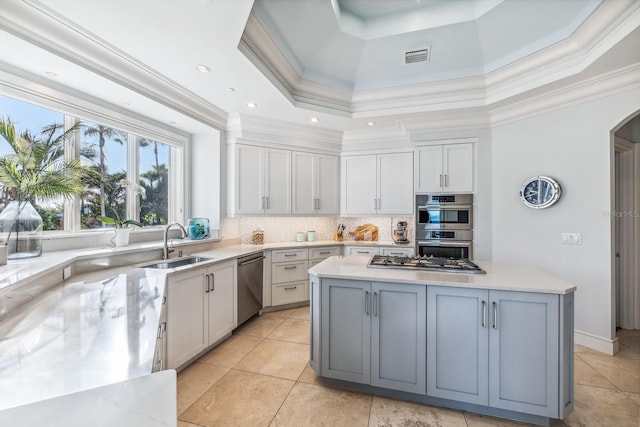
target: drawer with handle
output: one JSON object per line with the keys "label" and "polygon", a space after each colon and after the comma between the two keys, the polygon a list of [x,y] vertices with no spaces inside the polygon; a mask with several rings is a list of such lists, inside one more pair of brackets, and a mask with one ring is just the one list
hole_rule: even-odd
{"label": "drawer with handle", "polygon": [[272,284],[284,283],[298,281],[305,281],[308,277],[308,265],[307,261],[302,261],[298,262],[272,264]]}
{"label": "drawer with handle", "polygon": [[340,247],[327,247],[323,248],[314,248],[309,250],[309,260],[321,260],[327,258],[331,256],[335,256],[340,255]]}
{"label": "drawer with handle", "polygon": [[414,256],[414,251],[413,247],[409,247],[411,248],[382,248],[382,255],[387,256],[403,256],[410,257]]}
{"label": "drawer with handle", "polygon": [[308,249],[294,249],[292,250],[276,250],[272,251],[272,261],[273,263],[294,261],[307,260],[308,254]]}
{"label": "drawer with handle", "polygon": [[272,287],[272,305],[279,305],[303,301],[308,300],[307,291],[308,285],[306,281],[298,282],[274,285]]}
{"label": "drawer with handle", "polygon": [[347,249],[346,247],[347,253],[348,255],[353,256],[365,256],[378,255],[379,253],[379,248],[371,247],[348,247]]}

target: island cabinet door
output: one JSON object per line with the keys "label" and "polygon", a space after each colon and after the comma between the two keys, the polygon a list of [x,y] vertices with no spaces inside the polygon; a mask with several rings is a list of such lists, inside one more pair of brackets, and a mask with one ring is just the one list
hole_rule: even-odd
{"label": "island cabinet door", "polygon": [[491,325],[489,335],[489,370],[490,374],[489,405],[493,407],[555,418],[559,417],[559,299],[559,295],[502,291],[490,291],[491,309]]}
{"label": "island cabinet door", "polygon": [[321,342],[322,362],[321,371],[323,376],[349,381],[368,384],[370,380],[370,371],[371,287],[370,282],[350,280],[330,279],[322,279],[321,299],[322,303],[321,312],[322,321]]}
{"label": "island cabinet door", "polygon": [[372,282],[371,333],[371,385],[420,394],[426,393],[426,287],[422,285],[415,285]]}
{"label": "island cabinet door", "polygon": [[427,394],[431,396],[482,405],[488,405],[488,329],[489,325],[488,300],[489,292],[485,290],[429,286],[427,292]]}

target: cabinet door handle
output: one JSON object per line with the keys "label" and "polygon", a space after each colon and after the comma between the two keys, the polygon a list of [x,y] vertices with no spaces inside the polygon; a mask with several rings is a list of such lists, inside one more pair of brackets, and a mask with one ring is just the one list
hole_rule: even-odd
{"label": "cabinet door handle", "polygon": [[497,308],[497,304],[494,300],[494,302],[492,302],[493,310],[493,326],[492,324],[493,329],[497,329],[497,319],[498,313]]}
{"label": "cabinet door handle", "polygon": [[205,275],[206,281],[206,288],[205,292],[208,293],[210,292],[210,283],[209,274],[207,274]]}
{"label": "cabinet door handle", "polygon": [[320,252],[318,253],[322,255],[327,254],[331,254],[331,251],[322,251],[324,252]]}
{"label": "cabinet door handle", "polygon": [[356,253],[363,254],[369,254],[369,252],[367,251],[356,251]]}
{"label": "cabinet door handle", "polygon": [[379,293],[375,292],[373,294],[373,315],[374,317],[378,315],[378,306],[377,308],[378,302],[378,294]]}
{"label": "cabinet door handle", "polygon": [[292,290],[297,289],[297,286],[292,286],[294,287],[284,287],[284,290]]}
{"label": "cabinet door handle", "polygon": [[391,252],[388,254],[393,255],[403,255],[403,253],[401,252]]}
{"label": "cabinet door handle", "polygon": [[485,328],[486,326],[486,320],[487,312],[486,301],[483,300],[482,303],[482,327]]}
{"label": "cabinet door handle", "polygon": [[293,256],[294,257],[298,255],[296,254],[284,254],[285,257],[291,257]]}
{"label": "cabinet door handle", "polygon": [[369,312],[369,292],[367,291],[365,291],[364,306],[365,304],[365,314],[367,315],[371,314]]}
{"label": "cabinet door handle", "polygon": [[214,274],[210,274],[211,278],[211,290],[212,292],[215,291],[215,276]]}
{"label": "cabinet door handle", "polygon": [[284,267],[285,270],[297,269],[297,266],[291,266],[289,267]]}
{"label": "cabinet door handle", "polygon": [[446,174],[444,174],[444,187],[447,187],[448,185],[448,175]]}
{"label": "cabinet door handle", "polygon": [[439,176],[439,186],[442,187],[443,181],[443,176],[441,173]]}

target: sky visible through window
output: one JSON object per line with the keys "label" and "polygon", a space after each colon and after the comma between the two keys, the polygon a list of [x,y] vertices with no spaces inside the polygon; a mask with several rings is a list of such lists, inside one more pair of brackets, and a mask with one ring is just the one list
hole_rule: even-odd
{"label": "sky visible through window", "polygon": [[[64,119],[63,113],[5,96],[0,95],[0,115],[4,120],[9,116],[14,123],[18,134],[27,129],[34,135],[39,134],[43,127],[55,123],[63,123]],[[119,171],[126,170],[126,158],[115,144],[108,144],[105,148],[105,153],[109,163],[109,171]],[[140,161],[140,170],[143,171],[151,170],[155,163],[155,159],[153,153],[153,145],[147,147],[141,148],[142,153]],[[160,143],[160,151],[159,155],[161,163],[168,164],[168,146]],[[0,157],[13,152],[6,141],[0,137]]]}

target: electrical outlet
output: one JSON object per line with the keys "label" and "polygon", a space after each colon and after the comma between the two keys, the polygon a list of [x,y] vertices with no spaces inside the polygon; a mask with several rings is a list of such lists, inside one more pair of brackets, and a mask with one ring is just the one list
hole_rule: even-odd
{"label": "electrical outlet", "polygon": [[70,266],[63,268],[63,280],[65,280],[71,277],[71,268]]}
{"label": "electrical outlet", "polygon": [[581,243],[581,233],[561,233],[561,243],[564,244],[569,244],[580,245]]}

